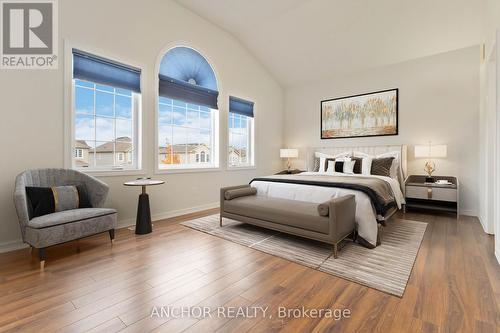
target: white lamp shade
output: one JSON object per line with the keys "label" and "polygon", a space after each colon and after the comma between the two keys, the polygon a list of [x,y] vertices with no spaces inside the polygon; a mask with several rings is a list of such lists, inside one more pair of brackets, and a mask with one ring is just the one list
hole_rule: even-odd
{"label": "white lamp shade", "polygon": [[416,146],[415,147],[415,158],[446,158],[447,156],[447,146],[445,145],[418,145]]}
{"label": "white lamp shade", "polygon": [[297,158],[298,156],[298,150],[296,149],[280,149],[280,157],[283,158]]}

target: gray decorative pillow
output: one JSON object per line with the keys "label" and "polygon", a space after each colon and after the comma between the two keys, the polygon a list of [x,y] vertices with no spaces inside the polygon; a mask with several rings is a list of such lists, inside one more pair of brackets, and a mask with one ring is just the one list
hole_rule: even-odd
{"label": "gray decorative pillow", "polygon": [[78,190],[76,186],[56,186],[51,188],[53,194],[55,206],[55,212],[58,212],[68,210],[77,209],[79,206],[79,195]]}
{"label": "gray decorative pillow", "polygon": [[320,164],[320,158],[316,157],[314,159],[313,172],[319,172]]}
{"label": "gray decorative pillow", "polygon": [[390,177],[390,172],[394,157],[386,157],[384,158],[375,158],[372,160],[371,171],[370,173],[373,175],[378,175],[383,176]]}

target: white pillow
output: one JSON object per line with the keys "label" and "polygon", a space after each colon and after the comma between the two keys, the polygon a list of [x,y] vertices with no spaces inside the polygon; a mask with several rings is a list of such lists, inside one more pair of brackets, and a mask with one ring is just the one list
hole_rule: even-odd
{"label": "white pillow", "polygon": [[327,168],[326,173],[331,174],[333,174],[335,171],[335,161],[330,160],[329,159]]}
{"label": "white pillow", "polygon": [[346,158],[342,158],[336,159],[333,161],[328,161],[328,165],[326,173],[332,174],[335,173],[335,163],[338,162],[343,162],[343,173],[350,174],[354,174],[353,170],[355,162],[355,161],[350,160],[352,159],[348,157]]}
{"label": "white pillow", "polygon": [[319,169],[318,172],[323,173],[325,172],[325,165],[326,157],[319,157],[320,159]]}
{"label": "white pillow", "polygon": [[353,174],[354,173],[353,170],[355,163],[355,161],[352,161],[351,157],[341,157],[336,159],[335,158],[335,162],[339,161],[344,162],[343,167],[343,173],[349,174]]}
{"label": "white pillow", "polygon": [[319,152],[315,152],[315,156],[316,158],[320,158],[320,162],[319,171],[320,173],[324,173],[325,171],[325,162],[327,158],[336,159],[336,158],[345,157],[349,156],[349,152],[345,152],[338,154],[332,155]]}
{"label": "white pillow", "polygon": [[371,173],[371,167],[373,158],[374,157],[370,155],[365,153],[359,152],[354,152],[354,156],[362,158],[362,167],[361,174],[364,175],[370,175]]}
{"label": "white pillow", "polygon": [[344,160],[343,171],[344,173],[349,174],[354,174],[353,169],[356,161],[353,161],[349,159],[348,161],[346,160]]}
{"label": "white pillow", "polygon": [[368,156],[364,157],[363,156],[362,165],[362,174],[365,175],[369,175],[371,174],[371,170],[372,162],[373,158]]}

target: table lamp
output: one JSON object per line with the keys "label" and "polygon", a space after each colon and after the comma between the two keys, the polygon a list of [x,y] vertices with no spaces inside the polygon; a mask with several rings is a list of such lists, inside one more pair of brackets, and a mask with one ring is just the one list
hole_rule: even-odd
{"label": "table lamp", "polygon": [[432,145],[430,141],[428,145],[416,145],[414,153],[416,158],[425,158],[427,159],[424,166],[424,170],[428,175],[425,180],[426,182],[433,183],[436,181],[432,176],[432,174],[436,169],[435,163],[432,160],[432,158],[447,158],[447,145]]}
{"label": "table lamp", "polygon": [[290,159],[293,158],[297,158],[298,156],[298,150],[296,149],[292,149],[286,148],[288,149],[280,149],[280,158],[287,158],[287,172],[290,173],[291,171],[291,166]]}

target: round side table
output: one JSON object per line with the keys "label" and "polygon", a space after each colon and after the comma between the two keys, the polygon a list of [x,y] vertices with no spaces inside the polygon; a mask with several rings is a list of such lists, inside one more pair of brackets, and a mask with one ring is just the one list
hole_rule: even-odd
{"label": "round side table", "polygon": [[146,186],[151,186],[164,184],[165,182],[161,180],[145,179],[136,179],[138,180],[129,181],[124,183],[125,186],[142,186],[142,191],[140,195],[139,194],[138,205],[136,223],[135,233],[139,235],[151,233],[152,232],[151,215],[150,210],[149,197],[146,191]]}

